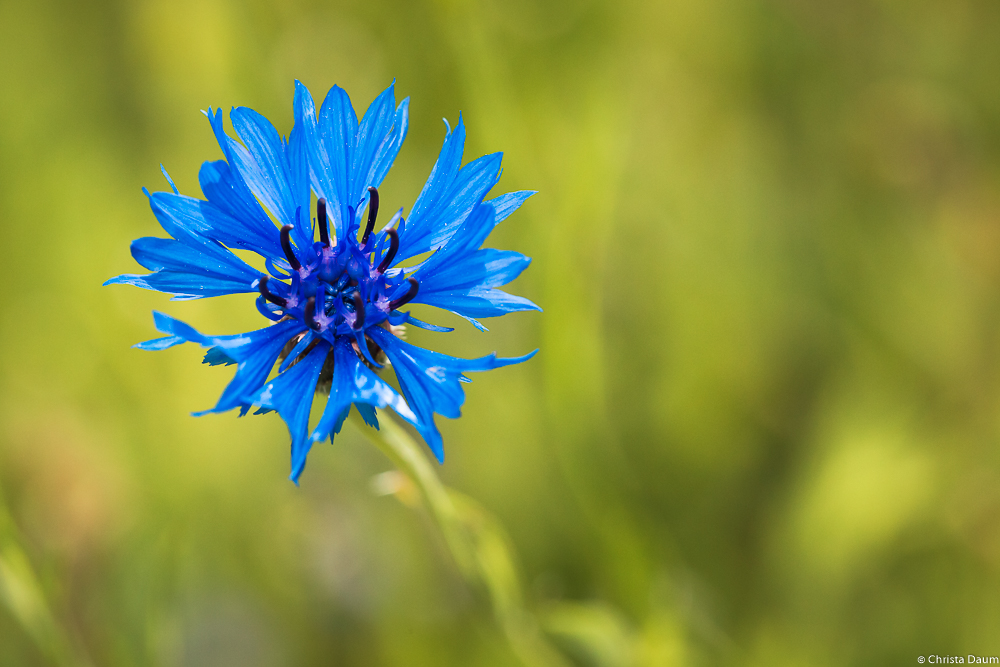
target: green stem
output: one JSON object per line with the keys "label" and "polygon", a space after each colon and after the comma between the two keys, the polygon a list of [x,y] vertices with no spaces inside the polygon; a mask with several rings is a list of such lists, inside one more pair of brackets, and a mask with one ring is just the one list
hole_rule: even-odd
{"label": "green stem", "polygon": [[352,410],[351,416],[360,430],[390,459],[400,472],[404,473],[417,487],[458,566],[464,577],[475,577],[475,563],[468,539],[464,532],[452,499],[418,446],[403,429],[384,412],[379,415],[380,430],[375,430],[367,426],[356,412]]}
{"label": "green stem", "polygon": [[483,591],[488,596],[494,616],[514,651],[525,664],[534,667],[568,667],[569,663],[544,638],[533,615],[524,606],[522,588],[511,545],[498,521],[474,500],[444,486],[421,448],[391,416],[384,412],[379,415],[380,429],[375,430],[367,426],[356,412],[352,410],[351,417],[362,433],[390,459],[399,471],[412,481],[428,509],[463,577],[474,589]]}

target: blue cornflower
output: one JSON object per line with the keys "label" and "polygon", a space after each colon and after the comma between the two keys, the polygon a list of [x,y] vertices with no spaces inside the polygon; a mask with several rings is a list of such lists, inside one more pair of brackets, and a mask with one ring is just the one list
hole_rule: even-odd
{"label": "blue cornflower", "polygon": [[[400,339],[404,323],[440,332],[453,330],[419,321],[400,309],[410,302],[432,305],[460,315],[485,331],[477,319],[539,308],[529,300],[496,289],[517,277],[531,261],[517,252],[479,248],[495,226],[519,207],[533,192],[519,191],[483,200],[500,178],[502,153],[493,153],[461,166],[465,137],[463,121],[448,131],[436,164],[406,219],[400,208],[380,231],[375,232],[380,186],[400,149],[408,128],[408,97],[397,106],[392,85],[374,100],[359,122],[346,92],[336,86],[329,91],[317,115],[312,97],[303,84],[296,82],[293,130],[286,141],[262,115],[243,107],[232,109],[230,119],[241,144],[226,134],[221,110],[206,112],[225,159],[203,163],[198,178],[207,201],[181,195],[167,175],[173,192],[146,193],[157,219],[172,239],[144,237],[131,243],[132,256],[152,274],[118,276],[104,284],[124,283],[168,293],[180,300],[239,293],[257,293],[256,309],[275,324],[243,334],[210,337],[163,313],[154,312],[155,327],[167,336],[137,344],[141,349],[162,350],[187,341],[206,346],[205,364],[237,364],[236,374],[214,407],[199,414],[258,408],[257,413],[277,411],[291,431],[291,479],[297,482],[312,444],[339,433],[352,403],[369,425],[378,427],[376,408],[390,407],[419,432],[439,461],[443,461],[442,441],[433,414],[457,418],[465,396],[460,383],[470,381],[463,373],[488,370],[528,360],[535,352],[522,357],[461,359],[417,347]],[[326,390],[330,393],[320,420],[310,431],[309,418],[315,392]],[[267,273],[252,268],[229,249],[249,250],[261,256]],[[376,373],[388,361],[395,373],[403,396]],[[430,252],[417,264],[403,268],[399,263]]]}

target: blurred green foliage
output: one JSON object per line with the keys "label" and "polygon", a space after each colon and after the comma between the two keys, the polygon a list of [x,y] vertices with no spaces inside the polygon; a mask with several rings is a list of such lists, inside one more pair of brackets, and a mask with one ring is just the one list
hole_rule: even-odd
{"label": "blurred green foliage", "polygon": [[520,660],[482,596],[468,587],[427,517],[371,491],[371,479],[392,465],[353,428],[313,453],[299,489],[287,481],[288,435],[278,417],[188,416],[214,403],[231,373],[202,365],[195,348],[145,354],[128,346],[155,336],[149,311],[162,309],[214,334],[260,326],[248,296],[171,304],[164,296],[100,283],[135,266],[127,250],[132,238],[161,233],[139,188],[164,189],[161,161],[184,193],[198,194],[197,167],[221,155],[200,109],[246,104],[289,131],[294,78],[319,95],[338,82],[362,108],[395,77],[398,96],[412,95],[409,138],[381,193],[386,211],[414,201],[445,134],[439,119],[464,114],[470,131],[466,157],[505,150],[503,188],[541,191],[492,235],[490,245],[521,250],[536,261],[513,288],[546,308],[448,334],[410,331],[419,344],[458,355],[542,353],[530,363],[475,377],[461,421],[440,420],[448,458],[439,474],[498,518],[516,549],[525,602],[543,633],[578,665],[909,665],[917,655],[1000,655],[1000,39],[1000,5],[982,0],[706,1],[357,0],[346,2],[233,0],[0,0],[0,271],[8,298],[0,328],[0,665],[94,664],[99,665],[511,665]]}

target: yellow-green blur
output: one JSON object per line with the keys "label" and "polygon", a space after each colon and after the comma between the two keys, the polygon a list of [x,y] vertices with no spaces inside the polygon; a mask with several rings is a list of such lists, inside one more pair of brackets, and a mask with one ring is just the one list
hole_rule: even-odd
{"label": "yellow-green blur", "polygon": [[[452,0],[427,1],[13,0],[0,3],[0,494],[0,665],[480,667],[528,664],[510,627],[553,649],[550,663],[588,667],[903,665],[923,656],[1000,656],[1000,6],[985,0],[808,2],[801,0],[610,1]],[[491,332],[415,307],[418,318],[458,327],[454,334],[407,331],[422,346],[459,356],[540,354],[528,363],[472,377],[461,420],[439,419],[447,462],[436,470],[470,520],[486,526],[480,555],[512,596],[493,603],[526,610],[505,626],[482,591],[470,586],[409,480],[349,422],[334,444],[315,447],[299,488],[288,481],[289,435],[279,417],[189,416],[213,405],[233,370],[204,365],[194,345],[153,353],[129,347],[157,335],[150,312],[161,309],[209,333],[234,333],[266,325],[247,295],[182,303],[128,286],[100,287],[109,276],[140,271],[127,250],[134,237],[163,235],[140,189],[165,190],[161,162],[184,194],[198,195],[198,166],[222,158],[202,108],[251,106],[289,133],[294,79],[301,79],[319,100],[333,83],[345,88],[360,111],[395,78],[397,97],[411,96],[409,138],[380,192],[384,211],[411,206],[433,164],[449,121],[468,124],[466,159],[504,150],[502,191],[539,190],[487,243],[531,255],[533,265],[509,288],[545,309],[484,322]]]}

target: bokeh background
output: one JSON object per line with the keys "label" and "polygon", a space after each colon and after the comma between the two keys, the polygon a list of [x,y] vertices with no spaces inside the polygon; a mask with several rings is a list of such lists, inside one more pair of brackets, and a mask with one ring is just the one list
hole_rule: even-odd
{"label": "bokeh background", "polygon": [[289,132],[294,78],[319,98],[337,82],[362,110],[395,77],[398,97],[412,96],[409,137],[381,192],[386,211],[412,204],[437,155],[447,118],[468,123],[467,160],[500,149],[506,153],[499,191],[539,190],[487,243],[523,251],[535,262],[511,288],[546,309],[489,321],[486,335],[460,323],[455,334],[410,331],[419,344],[458,355],[541,353],[529,363],[474,377],[461,420],[440,420],[448,457],[440,476],[496,514],[515,546],[528,606],[549,638],[578,665],[911,665],[918,655],[1000,655],[1000,6],[987,0],[673,1],[439,0],[435,1],[1,0],[0,10],[0,271],[6,297],[0,332],[0,665],[72,664],[71,654],[97,665],[519,665],[482,598],[464,583],[425,514],[373,491],[372,478],[392,466],[354,427],[313,453],[299,489],[288,481],[288,434],[278,417],[189,416],[214,403],[232,370],[205,366],[192,346],[151,354],[129,346],[155,336],[149,311],[161,309],[212,333],[234,333],[263,324],[247,296],[184,303],[103,280],[137,268],[127,250],[131,238],[162,234],[139,188],[166,189],[160,162],[186,194],[197,195],[200,162],[222,158],[200,109],[249,105]]}

